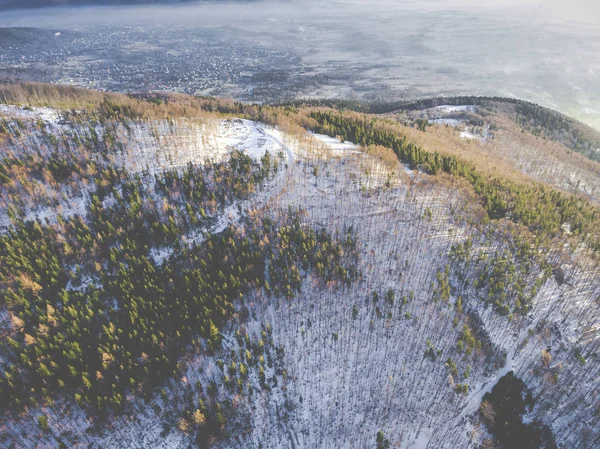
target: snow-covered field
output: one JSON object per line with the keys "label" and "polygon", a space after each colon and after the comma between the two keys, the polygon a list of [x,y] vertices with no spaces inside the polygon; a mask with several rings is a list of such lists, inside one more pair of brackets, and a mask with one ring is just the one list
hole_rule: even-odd
{"label": "snow-covered field", "polygon": [[239,150],[247,154],[257,161],[268,151],[274,155],[283,150],[279,144],[265,134],[263,125],[246,120],[234,119],[224,120],[196,122],[189,120],[181,120],[170,123],[166,122],[152,122],[136,126],[130,139],[131,144],[121,155],[121,163],[124,168],[131,172],[147,170],[151,172],[185,167],[188,163],[201,164],[209,160],[219,162],[225,159],[234,150]]}
{"label": "snow-covered field", "polygon": [[58,110],[50,108],[21,106],[0,104],[0,115],[3,115],[13,117],[31,118],[40,119],[48,123],[58,124],[60,117],[60,113]]}
{"label": "snow-covered field", "polygon": [[478,111],[477,107],[473,105],[460,105],[456,106],[450,105],[441,105],[436,107],[431,108],[420,111],[411,112],[409,115],[413,120],[417,117],[421,119],[426,119],[429,124],[452,127],[458,130],[460,138],[467,141],[471,140],[485,143],[493,138],[493,133],[488,126],[482,126],[478,127],[471,124],[469,118]]}
{"label": "snow-covered field", "polygon": [[434,118],[429,120],[430,123],[436,124],[445,125],[453,127],[458,127],[464,124],[464,121],[456,119],[446,118]]}

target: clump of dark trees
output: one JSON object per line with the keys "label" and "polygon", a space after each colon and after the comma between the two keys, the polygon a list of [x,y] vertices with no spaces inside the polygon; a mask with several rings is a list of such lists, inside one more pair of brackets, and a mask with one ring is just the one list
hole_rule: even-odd
{"label": "clump of dark trees", "polygon": [[511,372],[502,377],[490,393],[485,394],[482,401],[484,405],[480,411],[481,417],[489,431],[503,449],[553,449],[557,447],[549,428],[538,423],[523,423],[523,416],[533,408],[534,401],[524,382]]}

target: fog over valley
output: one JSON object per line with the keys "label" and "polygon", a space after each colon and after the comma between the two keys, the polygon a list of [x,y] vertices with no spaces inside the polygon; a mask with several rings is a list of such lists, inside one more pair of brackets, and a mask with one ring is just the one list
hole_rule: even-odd
{"label": "fog over valley", "polygon": [[[325,1],[214,3],[159,6],[109,6],[2,11],[0,19],[0,46],[0,74],[4,76],[66,83],[111,90],[161,89],[232,97],[250,101],[269,101],[296,98],[336,98],[387,101],[437,95],[479,94],[522,98],[551,107],[600,128],[600,31],[594,23],[598,7],[590,1],[570,2],[567,8],[557,1],[534,2],[498,1],[481,6],[470,0],[415,2],[365,1]],[[12,30],[7,27],[39,28],[43,30]]]}

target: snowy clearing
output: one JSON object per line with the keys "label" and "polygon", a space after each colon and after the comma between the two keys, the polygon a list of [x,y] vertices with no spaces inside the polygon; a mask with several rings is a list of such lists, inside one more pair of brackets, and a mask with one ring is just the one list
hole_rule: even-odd
{"label": "snowy clearing", "polygon": [[325,144],[330,149],[335,151],[354,152],[358,152],[358,146],[351,142],[347,141],[341,142],[340,140],[326,135],[320,134],[311,133],[317,140]]}

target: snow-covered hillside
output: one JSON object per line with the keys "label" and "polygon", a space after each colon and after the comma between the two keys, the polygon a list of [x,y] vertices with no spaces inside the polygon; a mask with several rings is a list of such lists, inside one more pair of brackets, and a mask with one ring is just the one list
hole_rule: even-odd
{"label": "snow-covered hillside", "polygon": [[[236,149],[260,165],[268,154],[278,169],[246,198],[236,198],[208,213],[207,221],[180,237],[176,244],[148,249],[158,267],[181,246],[201,245],[206,237],[233,227],[242,236],[245,222],[259,215],[281,224],[289,210],[299,210],[302,229],[326,232],[339,239],[356,237],[358,279],[348,283],[324,282],[316,271],[300,270],[300,292],[291,299],[256,288],[235,299],[235,314],[222,330],[220,350],[208,353],[203,339],[191,341],[174,377],[144,396],[131,389],[125,413],[111,417],[102,425],[90,418],[85,407],[66,397],[29,406],[19,415],[0,416],[0,446],[10,448],[96,448],[183,449],[197,445],[187,412],[196,410],[195,422],[203,424],[199,395],[208,384],[223,386],[212,399],[233,404],[235,412],[227,437],[212,442],[217,448],[375,448],[379,430],[393,447],[405,449],[478,448],[489,436],[478,412],[482,399],[509,370],[524,380],[536,401],[525,419],[549,425],[560,448],[592,449],[600,443],[600,397],[596,388],[600,374],[600,265],[584,248],[548,249],[546,254],[527,254],[508,220],[485,222],[481,207],[457,180],[427,175],[399,163],[395,166],[351,143],[309,133],[300,137],[254,121],[235,119],[145,121],[89,125],[65,122],[55,110],[1,107],[5,123],[20,136],[4,143],[3,159],[15,155],[71,154],[142,178],[149,201],[159,203],[157,180],[171,169],[183,174],[187,166],[226,161]],[[84,215],[98,187],[82,174],[62,185],[42,180],[2,189],[0,224],[7,230],[13,226],[14,214],[59,226],[58,216]],[[502,293],[489,280],[498,276],[496,263],[510,273]],[[246,362],[245,388],[236,389],[230,378]],[[0,333],[9,334],[11,316],[0,308]],[[494,304],[495,295],[504,293],[506,313]],[[108,155],[102,145],[86,147],[95,137],[100,142],[111,142]],[[104,204],[119,201],[107,194]],[[40,424],[40,417],[47,417],[47,429]],[[441,112],[471,112],[466,108]],[[518,294],[515,284],[527,286]]]}
{"label": "snow-covered hillside", "polygon": [[[599,437],[596,411],[599,403],[593,391],[600,369],[594,362],[583,365],[574,355],[577,350],[593,359],[599,345],[599,266],[586,258],[569,262],[567,277],[573,281],[559,285],[554,278],[548,279],[534,297],[531,311],[525,318],[501,316],[483,300],[482,292],[465,284],[451,270],[449,280],[451,291],[448,300],[436,299],[438,274],[457,263],[448,258],[452,246],[471,237],[482,253],[491,255],[511,247],[498,236],[490,240],[464,221],[465,198],[454,189],[419,174],[416,180],[399,180],[390,188],[385,188],[386,173],[365,174],[365,156],[352,154],[325,162],[301,161],[290,179],[286,194],[281,199],[282,206],[306,204],[306,221],[314,226],[324,226],[332,231],[351,225],[360,236],[362,281],[342,291],[321,289],[308,278],[297,301],[288,304],[256,302],[256,316],[273,324],[273,341],[286,349],[285,366],[290,378],[286,391],[294,404],[286,425],[273,429],[274,423],[257,422],[250,438],[226,447],[374,447],[375,434],[381,429],[394,447],[417,449],[471,447],[484,439],[485,429],[476,417],[482,398],[509,370],[524,378],[539,402],[531,417],[550,424],[561,447],[589,447]],[[466,323],[483,345],[468,356],[456,348]],[[544,368],[541,353],[547,349],[553,354],[551,366]],[[454,392],[456,384],[468,384],[468,394]],[[448,366],[447,359],[454,361],[458,376]],[[430,347],[434,348],[435,360],[425,355]],[[387,292],[393,292],[393,301],[386,301]],[[458,296],[462,302],[462,311],[456,308]],[[313,165],[318,168],[318,176],[313,176]],[[532,284],[539,270],[528,279]]]}

